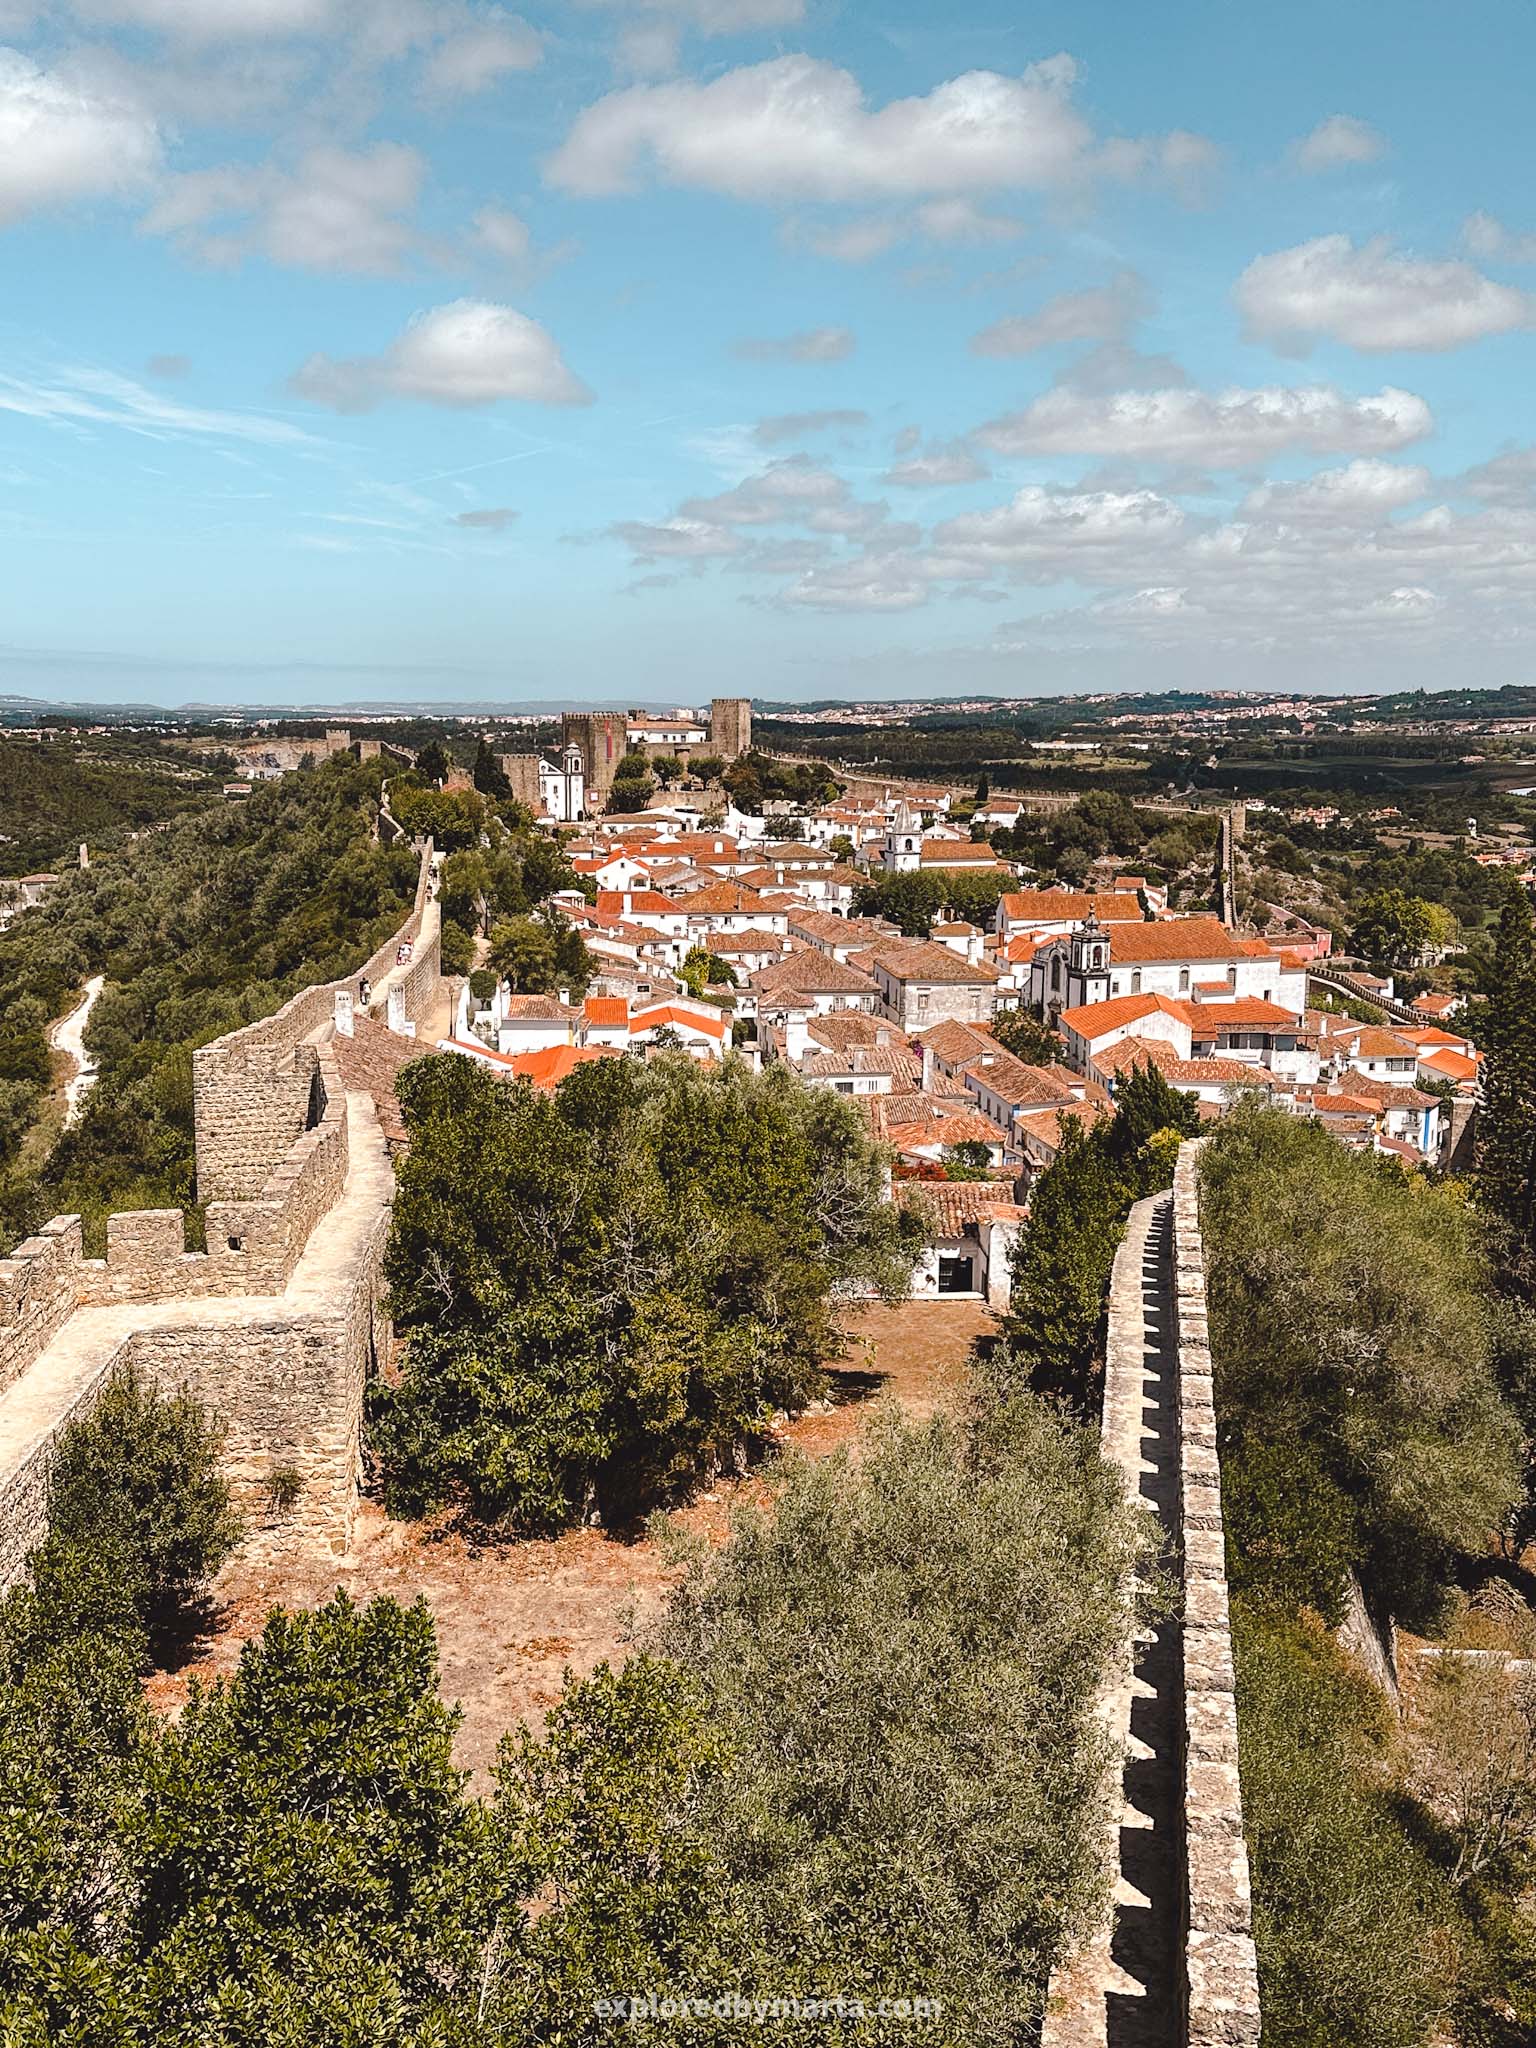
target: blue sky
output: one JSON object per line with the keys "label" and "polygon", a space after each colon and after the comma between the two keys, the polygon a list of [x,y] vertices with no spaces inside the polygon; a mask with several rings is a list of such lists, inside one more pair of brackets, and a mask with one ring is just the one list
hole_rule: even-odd
{"label": "blue sky", "polygon": [[1536,204],[1527,113],[1536,19],[1522,0],[1444,5],[1014,4],[836,6],[825,0],[596,0],[524,9],[447,0],[0,0],[0,693],[150,701],[615,700],[1035,692],[1164,686],[1353,688],[1530,681],[1536,611]]}

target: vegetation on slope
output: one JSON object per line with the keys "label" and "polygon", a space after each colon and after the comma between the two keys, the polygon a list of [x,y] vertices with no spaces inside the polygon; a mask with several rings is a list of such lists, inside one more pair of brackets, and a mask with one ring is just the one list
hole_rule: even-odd
{"label": "vegetation on slope", "polygon": [[153,740],[130,735],[75,738],[59,735],[43,741],[0,738],[0,877],[47,871],[74,861],[80,843],[87,840],[94,850],[118,845],[131,829],[154,824],[217,800],[227,764],[223,757],[197,758]]}
{"label": "vegetation on slope", "polygon": [[[1535,1827],[1517,1852],[1474,1872],[1459,1854],[1443,1784],[1456,1756],[1455,1716],[1431,1706],[1402,1728],[1332,1637],[1353,1572],[1374,1608],[1425,1629],[1464,1628],[1455,1583],[1483,1577],[1489,1548],[1521,1500],[1522,1431],[1503,1394],[1528,1343],[1495,1291],[1487,1237],[1460,1190],[1409,1178],[1394,1163],[1347,1151],[1314,1125],[1246,1104],[1219,1125],[1203,1161],[1203,1212],[1237,1667],[1244,1802],[1251,1854],[1266,2042],[1281,2048],[1422,2048],[1445,2039],[1515,2048],[1536,2024]],[[1490,1795],[1536,1807],[1536,1743],[1511,1761],[1514,1701],[1486,1702],[1476,1747],[1506,1763]]]}
{"label": "vegetation on slope", "polygon": [[[169,825],[83,872],[68,873],[49,899],[0,935],[0,1243],[12,1242],[55,1212],[81,1211],[94,1232],[111,1208],[189,1205],[194,1200],[190,1053],[195,1047],[270,1012],[304,986],[350,972],[403,921],[413,899],[419,861],[409,846],[382,848],[371,837],[380,783],[379,765],[340,757],[257,789],[249,802]],[[39,1172],[16,1173],[15,1157],[51,1077],[45,1030],[69,1007],[88,976],[108,978],[86,1037],[101,1072],[80,1119]]]}

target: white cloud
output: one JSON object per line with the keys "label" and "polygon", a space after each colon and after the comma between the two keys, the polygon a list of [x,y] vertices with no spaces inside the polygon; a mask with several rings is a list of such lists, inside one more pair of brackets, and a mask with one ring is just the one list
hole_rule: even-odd
{"label": "white cloud", "polygon": [[1495,217],[1483,210],[1469,216],[1463,224],[1462,235],[1468,250],[1484,260],[1520,264],[1536,262],[1536,233],[1522,233],[1511,231]]}
{"label": "white cloud", "polygon": [[536,69],[543,57],[543,39],[536,30],[520,18],[494,8],[485,15],[470,19],[447,35],[428,56],[423,75],[423,88],[430,97],[441,99],[467,97],[485,91],[504,75]]}
{"label": "white cloud", "polygon": [[740,535],[705,521],[678,518],[665,522],[621,521],[609,529],[610,534],[630,547],[639,563],[666,560],[701,562],[736,555],[746,543]]}
{"label": "white cloud", "polygon": [[880,481],[886,485],[904,488],[923,488],[961,485],[985,478],[990,472],[964,440],[932,446],[920,454],[911,454],[887,471]]}
{"label": "white cloud", "polygon": [[1366,122],[1347,114],[1334,114],[1321,121],[1313,130],[1293,144],[1289,153],[1292,162],[1299,171],[1313,174],[1375,162],[1386,154],[1388,146],[1384,137]]}
{"label": "white cloud", "polygon": [[729,35],[795,25],[805,18],[805,0],[578,0],[582,6],[623,11],[689,28],[705,36]]}
{"label": "white cloud", "polygon": [[769,447],[800,439],[812,434],[841,430],[857,430],[869,426],[869,414],[858,409],[824,409],[768,417],[759,422],[753,431],[753,438],[760,446]]}
{"label": "white cloud", "polygon": [[290,175],[271,166],[221,168],[186,174],[169,182],[143,223],[146,232],[173,235],[192,252],[214,262],[234,261],[256,249],[275,263],[319,271],[383,275],[397,271],[416,243],[416,231],[406,217],[415,209],[425,171],[424,159],[410,147],[384,142],[360,153],[325,144],[307,152]]}
{"label": "white cloud", "polygon": [[1424,497],[1430,487],[1430,473],[1422,466],[1394,464],[1372,458],[1360,458],[1341,468],[1318,472],[1303,481],[1263,484],[1250,493],[1242,508],[1243,516],[1260,516],[1292,523],[1300,521],[1353,524],[1373,522],[1389,511],[1400,509]]}
{"label": "white cloud", "polygon": [[1132,270],[1119,273],[1108,285],[1057,295],[1033,314],[1005,318],[972,337],[972,352],[985,355],[1010,356],[1026,354],[1051,346],[1080,341],[1123,341],[1133,326],[1152,309],[1151,296],[1143,280]]}
{"label": "white cloud", "polygon": [[552,183],[591,197],[635,190],[648,170],[662,182],[717,191],[745,199],[842,201],[969,193],[1016,187],[1046,189],[1096,176],[1135,177],[1156,171],[1184,175],[1206,147],[1193,137],[1099,143],[1069,98],[1077,67],[1069,57],[1052,58],[1015,78],[980,70],[946,81],[927,94],[870,110],[853,73],[799,53],[729,71],[706,83],[689,80],[631,86],[584,109],[545,168]]}
{"label": "white cloud", "polygon": [[1425,437],[1434,425],[1428,406],[1416,395],[1390,386],[1371,397],[1351,398],[1331,386],[1238,388],[1215,392],[1175,388],[1101,395],[1060,387],[1044,394],[1021,412],[995,420],[977,430],[977,439],[1004,454],[1079,454],[1241,469],[1296,449],[1320,453],[1389,453]]}
{"label": "white cloud", "polygon": [[1149,549],[1161,549],[1180,538],[1186,517],[1177,506],[1151,491],[1074,493],[1026,486],[1007,505],[947,520],[934,529],[935,548],[995,568],[1008,568],[1049,581],[1068,573],[1082,581],[1107,554],[1116,564],[1133,555],[1143,561]]}
{"label": "white cloud", "polygon": [[151,178],[158,168],[162,146],[155,123],[141,107],[127,99],[71,83],[57,73],[46,72],[16,51],[0,49],[0,226],[38,210],[94,198],[126,196]]}
{"label": "white cloud", "polygon": [[1468,470],[1454,482],[1466,494],[1490,504],[1528,508],[1536,504],[1536,446],[1508,451]]}
{"label": "white cloud", "polygon": [[521,267],[529,261],[533,252],[532,232],[520,217],[503,208],[485,207],[476,214],[472,225],[475,239],[489,255],[514,267]]}
{"label": "white cloud", "polygon": [[1235,296],[1250,335],[1291,344],[1306,344],[1322,336],[1362,350],[1443,350],[1532,324],[1536,298],[1488,279],[1467,262],[1427,260],[1396,253],[1387,237],[1378,237],[1356,248],[1346,235],[1330,235],[1253,261],[1238,281]]}
{"label": "white cloud", "polygon": [[452,407],[478,407],[506,399],[549,404],[587,404],[593,395],[567,367],[553,338],[540,324],[507,306],[463,299],[419,313],[379,357],[338,359],[317,352],[293,375],[292,386],[300,395],[343,412],[366,411],[390,396]]}
{"label": "white cloud", "polygon": [[73,0],[74,12],[88,19],[149,29],[195,41],[266,38],[323,31],[331,26],[339,14],[336,0]]}
{"label": "white cloud", "polygon": [[842,509],[850,497],[844,479],[797,456],[781,460],[716,497],[688,499],[680,508],[679,517],[687,521],[729,526],[771,524],[829,509]]}
{"label": "white cloud", "polygon": [[854,335],[848,328],[832,326],[797,333],[784,337],[750,337],[737,342],[734,353],[749,360],[825,363],[846,360],[853,352],[856,344]]}
{"label": "white cloud", "polygon": [[926,580],[897,558],[862,557],[823,568],[813,568],[780,594],[779,603],[792,607],[831,611],[872,612],[901,612],[925,604],[930,591]]}

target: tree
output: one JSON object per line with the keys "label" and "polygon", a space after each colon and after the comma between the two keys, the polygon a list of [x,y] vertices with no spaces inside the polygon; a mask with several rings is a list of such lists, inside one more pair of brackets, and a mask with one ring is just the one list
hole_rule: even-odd
{"label": "tree", "polygon": [[1020,1374],[1038,1390],[1065,1395],[1086,1413],[1097,1387],[1099,1338],[1110,1271],[1123,1231],[1125,1216],[1135,1189],[1115,1171],[1100,1133],[1086,1131],[1077,1119],[1063,1116],[1058,1156],[1031,1191],[1029,1222],[1013,1268],[1007,1346],[995,1369],[1001,1383],[1013,1385]]}
{"label": "tree", "polygon": [[416,754],[415,771],[429,787],[436,787],[446,781],[452,772],[453,764],[446,748],[440,740],[433,739]]}
{"label": "tree", "polygon": [[394,1501],[412,1511],[445,1500],[512,1527],[555,1527],[595,1501],[607,1516],[673,1493],[762,1433],[774,1409],[802,1407],[820,1386],[820,1362],[836,1350],[833,1289],[861,1279],[891,1297],[907,1285],[916,1250],[912,1223],[887,1200],[882,1159],[852,1105],[781,1074],[758,1076],[736,1066],[706,1072],[685,1057],[583,1064],[552,1096],[504,1084],[465,1062],[446,1056],[414,1063],[398,1082],[413,1147],[402,1167],[386,1270],[407,1348],[400,1384],[375,1390],[370,1438]]}
{"label": "tree", "polygon": [[380,1598],[360,1609],[341,1593],[314,1613],[271,1613],[261,1638],[243,1649],[236,1674],[206,1690],[195,1684],[181,1719],[160,1729],[143,1759],[141,1799],[123,1827],[134,1944],[160,2039],[256,2044],[273,2039],[441,2039],[456,2007],[472,2002],[494,1930],[518,1894],[518,1874],[493,1856],[484,1812],[468,1802],[450,1751],[458,1715],[438,1698],[435,1639],[428,1609]]}
{"label": "tree", "polygon": [[[1260,1591],[1305,1587],[1305,1602],[1334,1623],[1342,1613],[1347,1569],[1356,1571],[1372,1601],[1413,1626],[1434,1620],[1455,1557],[1501,1528],[1519,1494],[1519,1426],[1498,1395],[1494,1373],[1490,1278],[1474,1215],[1457,1195],[1411,1182],[1391,1163],[1349,1151],[1312,1123],[1244,1103],[1221,1121],[1202,1159],[1202,1211],[1227,1521],[1234,1548],[1234,1585]],[[1313,1512],[1288,1524],[1288,1549],[1268,1512],[1277,1470],[1288,1459],[1303,1479]]]}
{"label": "tree", "polygon": [[1442,908],[1418,896],[1409,896],[1399,889],[1387,889],[1362,898],[1357,905],[1350,939],[1354,949],[1373,962],[1395,968],[1410,968],[1421,964],[1433,949],[1449,944],[1454,935],[1454,922]]}
{"label": "tree", "polygon": [[440,962],[443,974],[453,976],[467,975],[474,965],[475,947],[473,935],[461,925],[450,920],[443,920],[440,933]]}
{"label": "tree", "polygon": [[1498,1255],[1506,1283],[1527,1300],[1536,1288],[1536,939],[1529,896],[1521,886],[1510,889],[1499,921],[1494,958],[1480,1020],[1479,1037],[1485,1061],[1477,1130],[1476,1186],[1479,1202],[1504,1228]]}
{"label": "tree", "polygon": [[693,947],[685,958],[681,970],[682,978],[690,993],[697,998],[702,998],[707,988],[736,987],[739,979],[730,963],[717,957],[702,947]]}
{"label": "tree", "polygon": [[706,785],[719,780],[724,771],[726,765],[723,758],[717,755],[706,754],[693,757],[689,765],[692,775]]}
{"label": "tree", "polygon": [[643,751],[636,750],[624,755],[616,766],[609,799],[609,811],[619,813],[643,810],[655,792],[656,784],[649,761]]}
{"label": "tree", "polygon": [[489,798],[500,800],[510,800],[512,793],[511,785],[487,739],[482,736],[478,742],[472,773],[474,787]]}
{"label": "tree", "polygon": [[507,978],[515,992],[550,993],[563,989],[578,995],[584,991],[595,969],[579,932],[555,911],[547,907],[536,915],[505,918],[494,925],[490,936],[489,965]]}
{"label": "tree", "polygon": [[1064,1049],[1058,1035],[1030,1011],[1021,1007],[998,1011],[991,1026],[993,1034],[1006,1050],[1028,1065],[1049,1066],[1064,1060]]}
{"label": "tree", "polygon": [[92,1583],[105,1587],[155,1643],[183,1632],[205,1596],[207,1583],[243,1532],[219,1468],[224,1432],[188,1393],[163,1396],[145,1386],[131,1366],[115,1374],[88,1415],[67,1424],[58,1440],[49,1474],[49,1525],[47,1539],[31,1561],[32,1578],[43,1600],[64,1598],[66,1584],[77,1587],[81,1559],[90,1557]]}

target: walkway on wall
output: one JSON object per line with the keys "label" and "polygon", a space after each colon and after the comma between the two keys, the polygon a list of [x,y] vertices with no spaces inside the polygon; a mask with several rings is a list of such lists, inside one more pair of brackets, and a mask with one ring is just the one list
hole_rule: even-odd
{"label": "walkway on wall", "polygon": [[[1111,1923],[1052,1987],[1059,2004],[1045,2023],[1044,2048],[1176,2048],[1181,2039],[1183,1858],[1181,1841],[1183,1704],[1180,1624],[1172,1617],[1155,1627],[1136,1627],[1131,1670],[1102,1707],[1111,1739],[1126,1755],[1115,1801],[1110,1858],[1117,1875]],[[1172,1284],[1172,1197],[1162,1194],[1133,1207],[1112,1277],[1103,1434],[1103,1453],[1122,1470],[1128,1496],[1153,1518],[1153,1542],[1164,1555],[1176,1545],[1180,1486]]]}
{"label": "walkway on wall", "polygon": [[179,1329],[280,1322],[334,1309],[344,1296],[393,1192],[393,1172],[383,1144],[371,1096],[348,1093],[347,1102],[349,1156],[346,1179],[338,1200],[314,1228],[283,1293],[271,1295],[181,1297],[158,1302],[77,1309],[31,1366],[0,1397],[0,1495],[33,1454],[89,1396],[128,1338]]}

